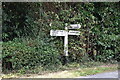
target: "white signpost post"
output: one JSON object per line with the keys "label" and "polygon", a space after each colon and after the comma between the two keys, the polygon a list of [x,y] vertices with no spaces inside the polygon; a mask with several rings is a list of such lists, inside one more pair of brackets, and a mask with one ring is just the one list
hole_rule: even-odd
{"label": "white signpost post", "polygon": [[69,30],[68,32],[68,29],[78,29],[82,26],[79,24],[72,24],[69,26],[65,27],[65,30],[51,30],[50,33],[51,36],[64,36],[64,50],[65,56],[68,56],[68,35],[80,35],[80,31]]}

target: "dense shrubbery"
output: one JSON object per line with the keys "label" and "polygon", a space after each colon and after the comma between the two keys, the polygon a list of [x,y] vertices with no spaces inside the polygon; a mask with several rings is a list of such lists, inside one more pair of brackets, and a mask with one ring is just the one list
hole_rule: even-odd
{"label": "dense shrubbery", "polygon": [[[10,41],[8,42],[4,42],[3,45],[3,68],[7,68],[10,69],[10,68],[14,70],[24,69],[28,70],[26,69],[33,69],[37,66],[45,67],[49,68],[47,67],[51,68],[49,67],[55,67],[61,64],[59,60],[59,55],[57,50],[54,46],[53,48],[53,45],[45,43],[40,45],[38,49],[38,46],[35,46],[35,43],[28,43],[28,45],[26,41],[26,43],[15,41]],[[8,67],[9,64],[10,64],[12,65]],[[6,63],[8,64],[5,64]]]}
{"label": "dense shrubbery", "polygon": [[[3,42],[4,40],[3,47],[3,67],[5,68],[7,62],[11,62],[13,66],[11,67],[14,69],[19,69],[22,67],[30,69],[31,68],[35,68],[35,66],[40,66],[42,65],[43,67],[48,66],[48,67],[57,65],[61,65],[60,54],[63,54],[63,38],[61,37],[50,37],[49,32],[52,29],[64,29],[65,23],[70,24],[75,24],[77,23],[82,25],[81,29],[77,30],[81,31],[80,36],[69,36],[69,54],[70,54],[69,58],[71,62],[83,62],[93,60],[98,61],[109,62],[107,61],[113,62],[120,59],[120,54],[119,56],[120,48],[120,37],[119,18],[120,16],[119,3],[53,3],[55,2],[51,3],[45,2],[47,3],[3,3]],[[26,37],[30,37],[28,38],[26,40]],[[13,39],[17,38],[17,40]]]}

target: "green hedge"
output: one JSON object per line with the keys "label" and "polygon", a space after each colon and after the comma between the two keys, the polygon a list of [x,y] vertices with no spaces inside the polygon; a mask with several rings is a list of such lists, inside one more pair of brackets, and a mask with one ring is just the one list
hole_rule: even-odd
{"label": "green hedge", "polygon": [[[52,3],[4,3],[2,4],[3,12],[3,29],[2,27],[3,34],[2,35],[4,43],[3,44],[3,57],[4,63],[11,62],[13,67],[13,69],[19,69],[23,67],[27,68],[31,68],[38,65],[45,66],[43,67],[48,66],[48,67],[58,65],[62,62],[58,59],[59,55],[59,54],[63,54],[63,37],[50,37],[50,33],[49,33],[51,29],[58,30],[63,30],[65,26],[66,22],[69,26],[69,24],[81,24],[81,28],[77,30],[80,31],[80,36],[69,36],[69,47],[70,61],[77,62],[84,62],[89,60],[102,61],[106,62],[120,60],[120,35],[119,20],[120,14],[119,3],[58,3],[54,2]],[[33,42],[32,43],[32,47],[31,44],[26,44],[27,42],[23,43],[22,41],[12,41],[16,38],[20,38],[23,37],[30,37],[31,39],[35,39],[37,40]],[[54,48],[52,44],[56,45],[55,46]],[[37,38],[42,38],[40,39],[36,39]],[[52,38],[54,39],[49,39]]]}
{"label": "green hedge", "polygon": [[42,47],[41,46],[38,50],[37,47],[30,46],[20,42],[16,42],[10,41],[8,42],[4,42],[3,45],[3,49],[2,53],[4,54],[2,54],[3,60],[3,69],[5,69],[5,66],[9,66],[11,65],[5,63],[12,63],[12,68],[13,70],[26,69],[33,69],[37,66],[49,67],[53,66],[57,66],[61,64],[58,57],[59,57],[59,55],[57,51],[57,50],[49,45]]}

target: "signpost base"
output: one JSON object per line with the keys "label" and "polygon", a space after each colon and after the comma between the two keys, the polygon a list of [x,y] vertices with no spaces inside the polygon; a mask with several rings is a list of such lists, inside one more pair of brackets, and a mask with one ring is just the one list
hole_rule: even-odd
{"label": "signpost base", "polygon": [[63,65],[67,65],[69,62],[69,57],[67,56],[62,56],[62,63]]}
{"label": "signpost base", "polygon": [[66,56],[65,57],[66,61],[65,59],[66,63],[64,64],[68,64],[69,62],[69,58],[70,57]]}

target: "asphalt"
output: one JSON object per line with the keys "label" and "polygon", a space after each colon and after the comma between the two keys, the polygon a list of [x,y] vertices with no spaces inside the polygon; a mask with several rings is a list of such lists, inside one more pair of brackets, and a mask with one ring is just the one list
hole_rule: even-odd
{"label": "asphalt", "polygon": [[115,72],[109,72],[101,73],[93,75],[85,76],[79,78],[120,78],[120,74],[118,77],[118,71],[113,71]]}

